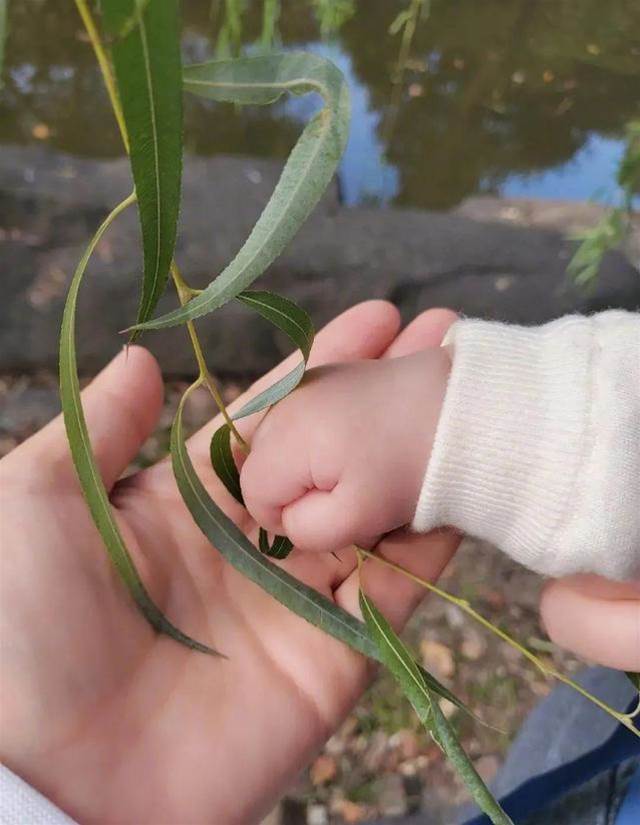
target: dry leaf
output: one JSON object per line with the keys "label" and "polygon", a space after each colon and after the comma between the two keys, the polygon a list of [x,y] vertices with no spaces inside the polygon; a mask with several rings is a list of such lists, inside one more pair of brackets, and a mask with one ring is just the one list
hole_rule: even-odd
{"label": "dry leaf", "polygon": [[317,758],[311,767],[310,772],[310,777],[314,786],[322,785],[332,780],[337,775],[337,768],[336,761],[330,756],[323,754]]}

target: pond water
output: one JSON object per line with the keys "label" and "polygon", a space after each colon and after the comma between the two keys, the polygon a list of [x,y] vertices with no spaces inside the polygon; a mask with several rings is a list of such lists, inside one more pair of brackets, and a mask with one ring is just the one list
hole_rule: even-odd
{"label": "pond water", "polygon": [[[340,187],[345,203],[400,204],[442,210],[476,194],[615,201],[615,169],[623,151],[625,123],[640,116],[640,0],[546,0],[431,0],[350,0],[186,0],[183,4],[185,58],[191,60],[244,51],[301,47],[330,56],[344,70],[352,90],[353,116],[351,139],[340,172]],[[0,144],[48,143],[57,149],[81,156],[104,157],[122,153],[95,62],[71,0],[20,0],[10,5],[4,88],[0,93]],[[191,100],[185,105],[187,151],[202,155],[228,153],[285,158],[315,101],[296,98],[270,109],[243,109]],[[404,9],[406,25],[394,34],[389,29]]]}

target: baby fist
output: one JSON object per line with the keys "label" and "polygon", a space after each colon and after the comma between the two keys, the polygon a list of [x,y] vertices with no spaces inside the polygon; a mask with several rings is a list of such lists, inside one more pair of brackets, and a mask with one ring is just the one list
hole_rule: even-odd
{"label": "baby fist", "polygon": [[435,348],[397,359],[338,364],[309,371],[299,389],[271,410],[255,434],[251,452],[241,469],[241,484],[246,507],[255,520],[269,532],[286,535],[299,549],[331,553],[354,543],[371,547],[382,535],[411,521],[430,454],[451,364],[445,350]]}

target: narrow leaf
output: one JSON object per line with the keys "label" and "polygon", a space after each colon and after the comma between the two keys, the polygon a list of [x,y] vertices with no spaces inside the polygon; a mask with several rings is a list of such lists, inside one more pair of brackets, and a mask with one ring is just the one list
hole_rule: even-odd
{"label": "narrow leaf", "polygon": [[[294,344],[301,350],[303,361],[285,376],[245,405],[233,418],[237,419],[266,408],[276,403],[293,390],[302,378],[314,339],[314,330],[312,322],[307,313],[293,302],[276,294],[262,291],[246,291],[237,296],[239,300],[257,312],[287,334]],[[211,444],[211,458],[214,469],[226,488],[237,501],[243,503],[238,471],[231,451],[230,440],[231,433],[228,426],[224,425],[215,432]],[[271,543],[266,531],[260,527],[258,545],[261,553],[272,558],[285,559],[293,549],[293,543],[285,536],[275,536]]]}
{"label": "narrow leaf", "polygon": [[388,33],[393,36],[397,35],[407,24],[411,19],[411,12],[408,8],[399,12],[388,28]]}
{"label": "narrow leaf", "polygon": [[277,294],[266,291],[244,291],[237,297],[241,302],[253,309],[288,335],[288,336],[301,351],[304,359],[308,359],[312,346],[315,334],[313,324],[308,314],[294,302]]}
{"label": "narrow leaf", "polygon": [[318,202],[334,174],[347,142],[350,107],[348,89],[342,74],[331,62],[318,56],[301,53],[284,54],[205,63],[185,68],[185,87],[188,91],[214,100],[248,104],[271,104],[285,93],[298,94],[318,92],[322,97],[326,106],[311,119],[290,155],[275,190],[244,245],[230,264],[202,292],[183,307],[152,321],[137,325],[135,329],[159,329],[197,318],[219,307],[249,287],[286,247]]}
{"label": "narrow leaf", "polygon": [[360,590],[359,596],[360,608],[365,622],[378,648],[382,662],[386,666],[402,687],[405,694],[416,710],[422,722],[432,735],[437,739],[434,723],[431,698],[421,673],[413,657],[372,601]]}
{"label": "narrow leaf", "polygon": [[244,505],[240,482],[239,473],[233,455],[231,447],[231,432],[228,424],[223,424],[213,435],[210,446],[211,463],[218,477],[222,482],[227,490],[238,503]]}
{"label": "narrow leaf", "polygon": [[259,546],[260,552],[269,557],[279,559],[285,559],[293,549],[293,544],[286,536],[275,536],[273,542],[270,543],[267,531],[260,527],[259,534]]}
{"label": "narrow leaf", "polygon": [[7,0],[0,0],[0,89],[2,89],[3,85],[4,52],[7,33]]}
{"label": "narrow leaf", "polygon": [[360,590],[359,596],[361,612],[373,639],[378,647],[381,660],[388,668],[413,706],[421,721],[432,735],[459,773],[471,795],[481,809],[495,825],[513,825],[512,821],[503,810],[479,775],[460,744],[452,727],[440,708],[411,654],[374,603]]}
{"label": "narrow leaf", "polygon": [[[195,522],[213,546],[229,564],[296,614],[368,657],[381,661],[381,655],[366,626],[360,621],[314,589],[299,581],[260,553],[234,523],[213,501],[195,472],[185,444],[182,421],[184,398],[178,408],[172,428],[170,449],[174,474],[181,494]],[[430,690],[449,700],[468,713],[469,709],[449,690],[421,668],[422,676]]]}
{"label": "narrow leaf", "polygon": [[314,327],[309,315],[292,301],[270,292],[258,291],[244,291],[238,296],[239,300],[256,311],[288,335],[294,344],[301,350],[303,361],[281,379],[244,405],[239,412],[234,415],[235,420],[262,410],[276,403],[292,391],[302,379],[310,353],[314,338]]}
{"label": "narrow leaf", "polygon": [[144,253],[144,273],[138,316],[139,323],[149,318],[165,288],[175,245],[180,198],[182,162],[182,79],[181,74],[179,8],[178,0],[101,0],[106,27],[112,36],[112,53],[117,83],[130,145],[131,163],[137,195]]}
{"label": "narrow leaf", "polygon": [[92,449],[81,402],[75,344],[75,326],[77,297],[83,276],[90,258],[98,242],[115,218],[136,200],[133,194],[115,208],[102,224],[88,246],[77,267],[70,286],[64,310],[60,340],[60,389],[63,415],[72,457],[84,496],[95,524],[102,538],[113,565],[143,614],[155,629],[196,650],[208,653],[216,653],[211,648],[192,639],[173,626],[153,602],[138,574],[112,512],[107,491],[101,478]]}
{"label": "narrow leaf", "polygon": [[264,557],[251,543],[238,527],[222,511],[212,500],[195,472],[184,441],[182,419],[184,402],[180,403],[171,432],[171,454],[174,473],[181,494],[195,522],[219,553],[236,569],[288,607],[311,623],[325,630],[366,655],[375,655],[375,647],[369,637],[365,627],[358,620],[313,589],[303,584]]}
{"label": "narrow leaf", "polygon": [[640,693],[640,673],[630,672],[626,672],[627,677],[631,682],[635,689]]}

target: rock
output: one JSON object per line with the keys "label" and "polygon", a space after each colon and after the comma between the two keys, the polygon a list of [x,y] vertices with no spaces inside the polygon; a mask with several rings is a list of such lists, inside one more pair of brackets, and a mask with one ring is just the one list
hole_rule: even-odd
{"label": "rock", "polygon": [[328,825],[329,819],[327,810],[324,805],[316,804],[312,805],[309,805],[307,809],[307,825]]}
{"label": "rock", "polygon": [[487,643],[485,638],[476,628],[468,627],[464,630],[464,637],[460,646],[460,651],[465,658],[471,661],[477,661],[483,656],[487,648]]}
{"label": "rock", "polygon": [[368,814],[368,810],[366,806],[344,799],[336,802],[333,808],[333,812],[341,816],[344,822],[350,825],[364,821]]}
{"label": "rock", "polygon": [[56,385],[34,385],[24,379],[20,379],[11,387],[0,393],[2,404],[0,411],[0,431],[22,440],[40,429],[60,411],[59,394]]}
{"label": "rock", "polygon": [[420,643],[420,651],[423,665],[428,671],[433,673],[438,679],[447,679],[452,677],[455,671],[455,663],[452,651],[445,645],[437,641],[427,639],[423,639]]}
{"label": "rock", "polygon": [[[573,250],[556,219],[542,220],[547,206],[540,202],[534,207],[499,206],[481,199],[455,213],[433,213],[412,209],[341,208],[333,186],[291,245],[260,280],[260,287],[282,292],[308,309],[318,327],[356,301],[382,297],[396,302],[406,320],[429,306],[446,305],[466,313],[524,323],[539,323],[570,311],[591,311],[610,306],[637,308],[640,303],[640,278],[621,252],[607,254],[597,288],[587,294],[566,283],[565,268]],[[0,371],[32,371],[41,367],[56,369],[59,321],[65,292],[78,259],[100,220],[131,189],[127,160],[79,160],[40,146],[21,148],[4,146],[0,158],[0,258],[3,263],[3,300],[0,306]],[[245,240],[275,184],[282,166],[276,161],[220,156],[186,158],[181,226],[176,257],[193,286],[203,286],[229,262]],[[78,344],[80,371],[93,374],[123,343],[117,332],[135,319],[140,267],[139,233],[135,209],[120,216],[98,249],[81,290]],[[199,325],[210,368],[223,375],[248,376],[265,370],[291,348],[285,339],[244,307],[232,302]],[[143,340],[157,354],[167,375],[192,375],[196,366],[181,328],[147,335]],[[170,288],[158,308],[159,313],[177,305]],[[504,210],[522,209],[517,220],[504,220]]]}
{"label": "rock", "polygon": [[491,589],[484,587],[478,589],[480,598],[494,610],[497,611],[503,611],[505,608],[507,603],[507,599],[503,591],[495,589]]}
{"label": "rock", "polygon": [[414,759],[419,755],[419,744],[417,735],[413,730],[407,729],[401,729],[392,734],[389,740],[389,746],[398,751],[399,756],[402,761]]}
{"label": "rock", "polygon": [[310,768],[310,777],[314,786],[322,785],[327,783],[334,779],[337,773],[337,764],[333,757],[323,754],[317,758]]}
{"label": "rock", "polygon": [[451,629],[458,629],[463,627],[465,623],[465,614],[456,604],[446,603],[444,609],[447,622]]}
{"label": "rock", "polygon": [[401,776],[397,774],[388,774],[381,777],[376,784],[378,795],[377,805],[383,814],[391,816],[400,816],[405,814],[407,809],[407,802],[405,788],[403,780]]}
{"label": "rock", "polygon": [[367,772],[374,774],[378,773],[383,765],[388,748],[388,737],[383,731],[379,730],[373,733],[369,740],[367,749],[364,755],[362,762],[363,766]]}

